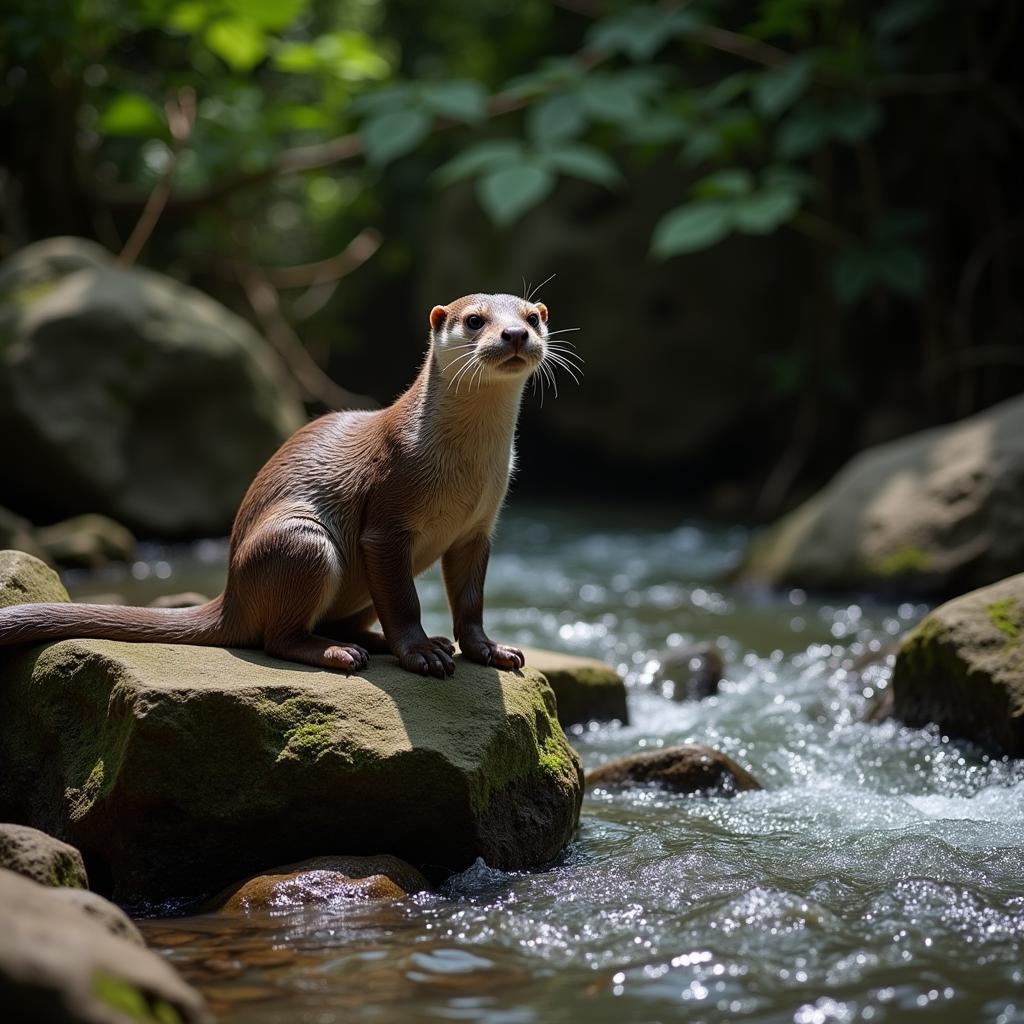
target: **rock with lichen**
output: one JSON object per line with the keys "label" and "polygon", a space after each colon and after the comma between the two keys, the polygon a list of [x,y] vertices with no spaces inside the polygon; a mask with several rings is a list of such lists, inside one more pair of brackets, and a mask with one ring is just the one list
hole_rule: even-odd
{"label": "rock with lichen", "polygon": [[586,774],[586,786],[591,789],[615,790],[645,785],[658,787],[678,793],[714,796],[732,796],[739,792],[762,789],[761,785],[750,773],[731,758],[721,752],[699,744],[685,744],[621,757],[598,767]]}
{"label": "rock with lichen", "polygon": [[893,716],[913,726],[934,723],[947,733],[972,739],[995,751],[1015,757],[1024,757],[1024,574],[1020,574],[966,594],[934,609],[901,643],[891,681]]}
{"label": "rock with lichen", "polygon": [[122,912],[108,903],[98,912],[97,904],[106,903],[94,894],[46,887],[9,871],[0,870],[0,1003],[3,1020],[52,1024],[194,1024],[210,1020],[201,996],[178,976],[168,963],[142,946],[140,936]]}
{"label": "rock with lichen", "polygon": [[[125,903],[205,896],[245,874],[338,849],[354,854],[392,853],[434,876],[460,870],[481,857],[493,867],[509,870],[541,866],[557,856],[576,828],[582,793],[582,770],[556,718],[555,696],[539,671],[502,672],[458,659],[454,677],[441,682],[407,673],[390,657],[373,658],[369,669],[356,677],[278,661],[259,651],[69,639],[54,644],[6,649],[0,668],[0,817],[31,824],[78,846],[95,884]],[[22,555],[7,560],[19,580],[52,571]]]}
{"label": "rock with lichen", "polygon": [[430,889],[427,879],[412,866],[390,855],[360,857],[334,856],[313,858],[297,863],[269,869],[227,888],[209,902],[213,909],[246,912],[286,909],[311,905],[325,906],[352,900],[371,901],[393,901]]}
{"label": "rock with lichen", "polygon": [[564,726],[593,721],[617,721],[628,724],[627,698],[625,685],[622,678],[614,668],[599,660],[534,648],[523,648],[527,665],[543,674],[555,693],[559,721]]}
{"label": "rock with lichen", "polygon": [[775,585],[835,589],[865,588],[941,596],[984,585],[1024,570],[1024,396],[1004,402],[967,419],[869,449],[856,457],[821,491],[756,539],[747,553],[740,575]]}

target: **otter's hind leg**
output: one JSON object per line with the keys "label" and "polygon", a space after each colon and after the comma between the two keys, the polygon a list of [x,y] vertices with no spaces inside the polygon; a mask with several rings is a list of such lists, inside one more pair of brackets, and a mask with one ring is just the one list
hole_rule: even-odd
{"label": "otter's hind leg", "polygon": [[258,624],[265,651],[271,656],[316,667],[353,671],[365,668],[369,661],[368,651],[356,643],[337,641],[314,634],[313,629],[336,597],[341,581],[342,563],[339,551],[327,531],[314,521],[303,518],[282,518],[271,520],[255,529],[240,546],[232,565],[231,596],[245,620]]}

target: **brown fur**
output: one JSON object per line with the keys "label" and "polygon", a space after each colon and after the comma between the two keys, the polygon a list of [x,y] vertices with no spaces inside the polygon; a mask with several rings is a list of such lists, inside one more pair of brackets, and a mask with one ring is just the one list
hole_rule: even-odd
{"label": "brown fur", "polygon": [[[315,666],[354,670],[365,667],[369,652],[391,651],[405,668],[442,677],[454,672],[454,645],[444,637],[428,638],[422,628],[414,577],[440,558],[456,636],[467,659],[513,669],[524,664],[521,651],[491,642],[482,626],[483,590],[492,532],[504,498],[514,458],[514,433],[523,386],[547,355],[547,308],[509,295],[470,295],[431,310],[431,346],[416,381],[391,407],[377,412],[330,413],[299,430],[272,457],[253,480],[236,517],[231,538],[228,579],[223,595],[196,609],[151,609],[52,604],[23,605],[0,610],[0,645],[74,637],[263,648],[274,656]],[[384,635],[370,630],[379,619]]]}

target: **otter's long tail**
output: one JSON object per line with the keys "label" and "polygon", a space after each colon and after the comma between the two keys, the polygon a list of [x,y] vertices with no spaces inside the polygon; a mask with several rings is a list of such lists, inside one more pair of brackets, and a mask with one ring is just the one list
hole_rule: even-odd
{"label": "otter's long tail", "polygon": [[42,603],[18,605],[0,609],[0,646],[47,641],[69,638],[86,639],[110,639],[123,641],[207,645],[227,645],[232,641],[223,622],[222,598],[218,597],[206,604],[196,607],[164,609],[66,603]]}

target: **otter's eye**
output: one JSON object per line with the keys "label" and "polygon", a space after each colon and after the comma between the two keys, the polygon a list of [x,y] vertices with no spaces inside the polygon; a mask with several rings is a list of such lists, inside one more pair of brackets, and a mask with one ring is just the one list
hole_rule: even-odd
{"label": "otter's eye", "polygon": [[535,313],[531,313],[525,318],[528,324],[535,329],[539,326],[539,316]]}
{"label": "otter's eye", "polygon": [[475,331],[480,329],[484,326],[485,322],[484,318],[475,314],[467,317],[465,321],[466,326],[471,330]]}

